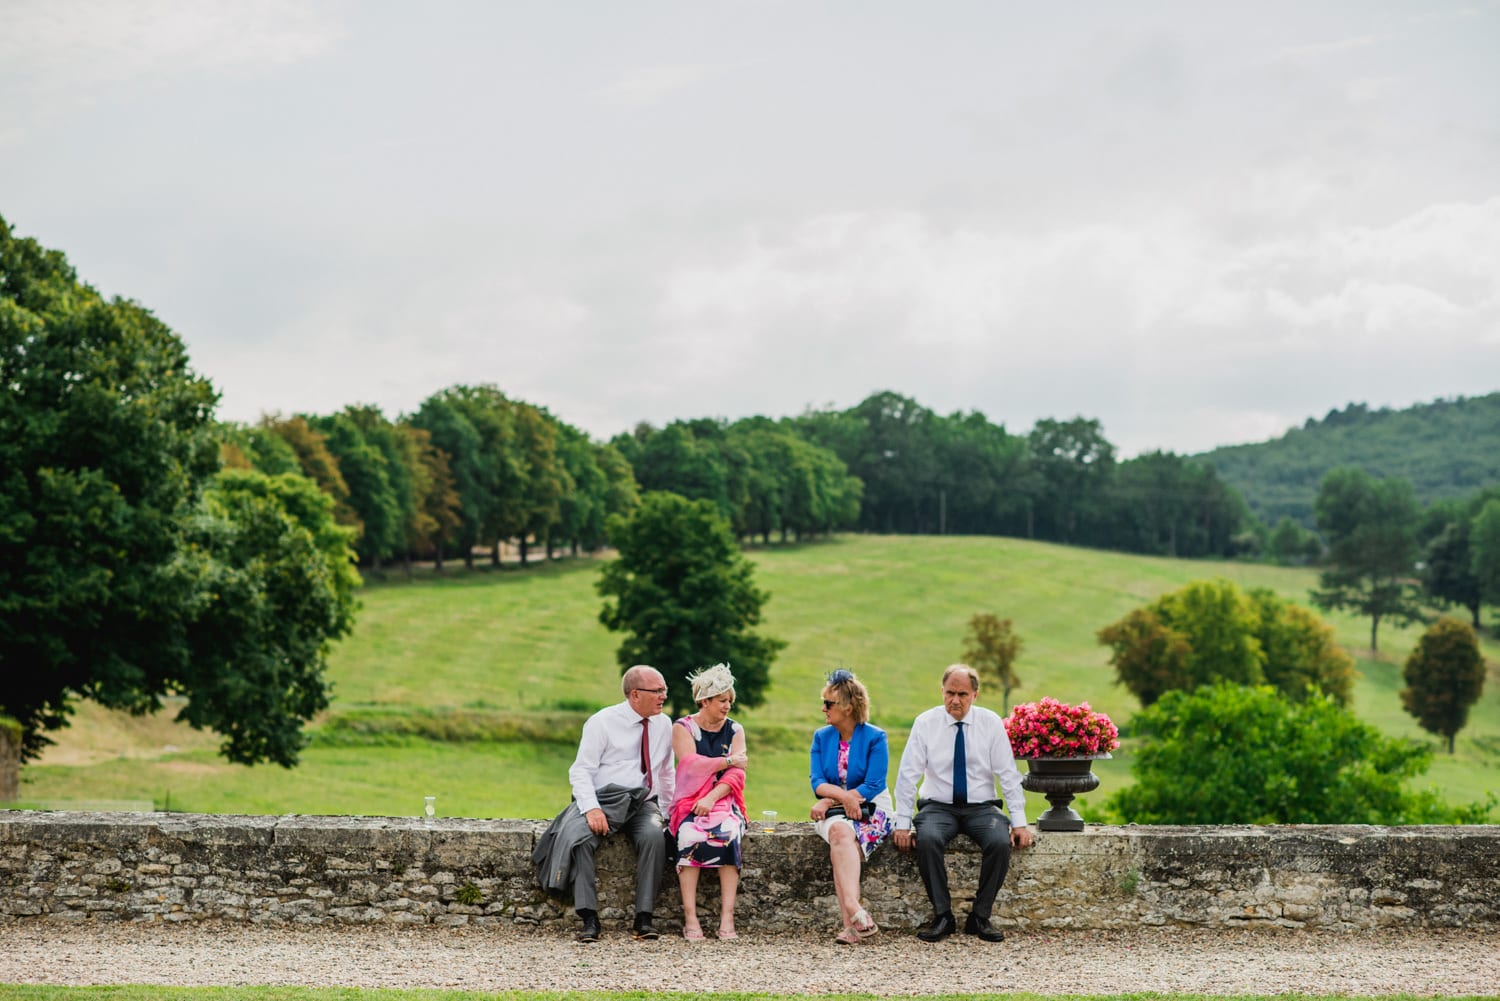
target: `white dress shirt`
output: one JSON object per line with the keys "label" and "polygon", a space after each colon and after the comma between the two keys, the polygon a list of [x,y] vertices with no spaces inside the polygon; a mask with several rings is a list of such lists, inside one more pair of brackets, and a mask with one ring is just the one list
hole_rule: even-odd
{"label": "white dress shirt", "polygon": [[[901,758],[895,790],[896,830],[911,829],[920,780],[922,798],[951,804],[953,797],[952,773],[956,722],[941,704],[920,714],[915,720]],[[1000,716],[988,709],[973,704],[964,719],[966,771],[969,803],[991,800],[997,784],[1003,796],[1012,827],[1026,827],[1024,794],[1008,736]]]}
{"label": "white dress shirt", "polygon": [[[645,777],[641,770],[641,716],[625,701],[598,711],[585,722],[576,758],[569,770],[569,778],[575,802],[582,814],[599,806],[595,789],[612,784],[628,788],[645,786]],[[673,799],[675,775],[671,739],[671,723],[666,714],[658,714],[648,718],[652,778],[652,796],[664,812],[669,809]]]}

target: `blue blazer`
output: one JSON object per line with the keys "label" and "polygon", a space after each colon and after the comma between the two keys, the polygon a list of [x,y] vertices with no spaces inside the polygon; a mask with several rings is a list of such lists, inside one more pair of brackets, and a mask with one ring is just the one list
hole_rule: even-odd
{"label": "blue blazer", "polygon": [[828,724],[815,731],[810,753],[811,763],[810,774],[811,786],[814,791],[823,783],[857,790],[865,800],[872,800],[887,787],[887,774],[889,762],[889,751],[886,732],[870,723],[861,723],[856,726],[851,734],[847,778],[847,783],[841,783],[838,778],[839,731]]}

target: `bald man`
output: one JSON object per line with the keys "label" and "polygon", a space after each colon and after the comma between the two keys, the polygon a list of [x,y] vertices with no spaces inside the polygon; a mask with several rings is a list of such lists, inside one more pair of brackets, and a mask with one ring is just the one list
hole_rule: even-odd
{"label": "bald man", "polygon": [[628,668],[621,681],[625,700],[594,713],[584,724],[578,752],[568,774],[574,799],[545,831],[533,854],[542,886],[552,892],[561,892],[571,885],[574,907],[581,920],[580,942],[596,942],[601,934],[594,853],[605,837],[623,832],[635,846],[637,865],[633,937],[639,941],[659,938],[653,923],[654,903],[665,867],[664,815],[673,800],[674,774],[670,721],[662,712],[669,691],[661,673],[647,665]]}

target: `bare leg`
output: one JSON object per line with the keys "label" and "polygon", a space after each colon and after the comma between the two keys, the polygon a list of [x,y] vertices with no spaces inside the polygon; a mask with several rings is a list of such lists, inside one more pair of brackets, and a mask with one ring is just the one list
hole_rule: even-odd
{"label": "bare leg", "polygon": [[721,911],[719,931],[721,935],[734,934],[734,910],[739,879],[739,871],[734,865],[725,865],[719,868],[721,892]]}
{"label": "bare leg", "polygon": [[699,867],[687,865],[678,868],[678,875],[684,918],[684,934],[695,932],[701,933],[701,928],[696,910],[696,896],[699,879]]}
{"label": "bare leg", "polygon": [[847,928],[852,928],[855,913],[860,909],[860,878],[861,860],[853,829],[848,824],[840,822],[830,828],[830,851],[836,894],[840,907],[843,925]]}

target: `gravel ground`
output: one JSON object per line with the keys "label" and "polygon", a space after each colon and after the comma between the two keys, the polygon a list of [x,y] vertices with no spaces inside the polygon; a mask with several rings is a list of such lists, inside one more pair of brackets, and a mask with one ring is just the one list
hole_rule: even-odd
{"label": "gravel ground", "polygon": [[691,943],[670,936],[640,944],[612,926],[595,945],[581,945],[561,933],[514,926],[479,929],[261,926],[206,922],[171,926],[109,923],[59,924],[43,921],[0,922],[0,983],[58,984],[281,985],[442,988],[476,990],[692,990],[708,983],[721,990],[787,993],[871,993],[884,995],[1021,991],[1105,994],[1141,991],[1225,994],[1307,992],[1365,995],[1411,994],[1496,995],[1500,990],[1500,931],[1423,930],[1341,933],[1271,930],[1142,929],[1125,932],[1015,932],[1000,946],[959,935],[935,946],[919,942],[908,932],[884,932],[859,946],[840,946],[813,934],[743,935],[740,940]]}

